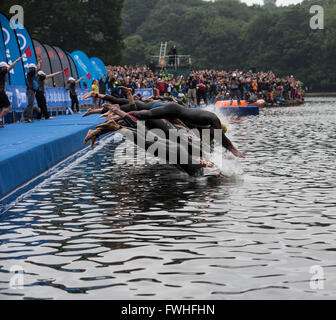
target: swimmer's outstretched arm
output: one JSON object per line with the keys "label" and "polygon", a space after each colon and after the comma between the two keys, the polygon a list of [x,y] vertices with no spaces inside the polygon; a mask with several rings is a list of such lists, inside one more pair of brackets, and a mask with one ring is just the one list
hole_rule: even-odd
{"label": "swimmer's outstretched arm", "polygon": [[229,140],[223,131],[222,136],[222,143],[223,147],[230,151],[232,154],[239,158],[246,158],[244,154],[237,149],[230,140],[230,138]]}

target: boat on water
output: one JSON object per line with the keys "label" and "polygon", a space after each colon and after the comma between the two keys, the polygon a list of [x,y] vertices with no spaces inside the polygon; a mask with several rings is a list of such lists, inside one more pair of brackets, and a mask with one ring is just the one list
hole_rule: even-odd
{"label": "boat on water", "polygon": [[239,100],[224,100],[222,101],[217,101],[215,105],[218,110],[223,113],[227,115],[243,116],[258,115],[259,115],[259,108],[265,105],[266,104],[266,100],[258,100],[257,102],[250,104],[246,103],[248,102],[244,100],[237,101]]}

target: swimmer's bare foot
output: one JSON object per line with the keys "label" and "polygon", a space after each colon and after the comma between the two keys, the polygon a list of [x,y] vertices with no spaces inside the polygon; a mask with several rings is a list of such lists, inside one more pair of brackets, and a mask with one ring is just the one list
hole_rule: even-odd
{"label": "swimmer's bare foot", "polygon": [[101,130],[97,129],[95,130],[89,130],[89,131],[84,141],[85,146],[90,139],[90,141],[91,149],[94,150],[94,146],[97,139],[101,134]]}
{"label": "swimmer's bare foot", "polygon": [[103,106],[101,107],[109,109],[114,105],[110,103],[105,103],[101,105]]}
{"label": "swimmer's bare foot", "polygon": [[121,126],[117,124],[114,120],[110,120],[110,121],[104,123],[98,126],[97,125],[97,129],[104,130],[114,131],[118,131],[121,127]]}
{"label": "swimmer's bare foot", "polygon": [[84,140],[84,144],[87,144],[88,141],[92,139],[92,137],[96,136],[97,138],[99,135],[99,131],[97,130],[89,130],[89,131]]}
{"label": "swimmer's bare foot", "polygon": [[114,114],[119,116],[122,120],[127,114],[127,113],[121,110],[119,106],[113,106],[111,109],[111,110]]}
{"label": "swimmer's bare foot", "polygon": [[107,118],[106,122],[108,122],[112,120],[116,122],[122,119],[120,116],[113,114],[111,116],[110,114]]}
{"label": "swimmer's bare foot", "polygon": [[109,117],[109,116],[114,114],[110,109],[108,112],[101,115],[100,118],[104,118],[105,116],[105,118]]}
{"label": "swimmer's bare foot", "polygon": [[94,136],[89,140],[91,140],[90,144],[91,146],[91,150],[94,150],[95,143],[98,137],[96,135]]}
{"label": "swimmer's bare foot", "polygon": [[100,118],[105,118],[103,117],[107,118],[106,121],[107,122],[112,120],[117,121],[121,120],[121,117],[115,114],[111,111],[108,112],[100,116]]}
{"label": "swimmer's bare foot", "polygon": [[123,92],[128,93],[129,91],[132,95],[133,89],[131,88],[125,87],[123,86],[119,86],[119,90],[120,88]]}
{"label": "swimmer's bare foot", "polygon": [[101,113],[103,109],[90,109],[81,117],[85,117],[95,114],[99,114]]}
{"label": "swimmer's bare foot", "polygon": [[93,130],[89,130],[89,131],[84,140],[84,144],[88,144],[87,143],[92,137],[95,133],[95,131]]}

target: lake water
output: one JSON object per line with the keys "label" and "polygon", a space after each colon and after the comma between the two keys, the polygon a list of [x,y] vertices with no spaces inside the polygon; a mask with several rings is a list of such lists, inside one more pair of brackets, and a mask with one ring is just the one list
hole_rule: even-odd
{"label": "lake water", "polygon": [[[114,161],[114,144],[111,142],[79,159],[75,164],[40,185],[0,216],[0,299],[253,299],[334,299],[336,295],[336,182],[335,174],[336,116],[336,98],[311,98],[301,107],[263,109],[260,116],[225,120],[229,125],[229,136],[247,156],[246,160],[227,159],[223,169],[231,178],[224,180],[204,178],[191,178],[171,167],[153,166],[119,166]],[[23,288],[13,288],[13,270],[23,269]]]}

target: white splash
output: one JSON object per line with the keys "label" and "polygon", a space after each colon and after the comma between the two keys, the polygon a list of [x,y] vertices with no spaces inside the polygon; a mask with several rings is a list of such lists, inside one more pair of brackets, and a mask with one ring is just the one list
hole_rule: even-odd
{"label": "white splash", "polygon": [[[217,145],[212,155],[211,160],[219,169],[224,176],[233,179],[239,179],[239,180],[243,178],[244,172],[242,167],[238,159],[229,152],[225,150],[221,145]],[[227,118],[223,113],[219,112],[215,105],[210,105],[203,109],[215,113],[221,121],[223,123],[227,126],[228,130],[227,136],[231,140],[231,136],[235,131],[235,127],[231,125]]]}

